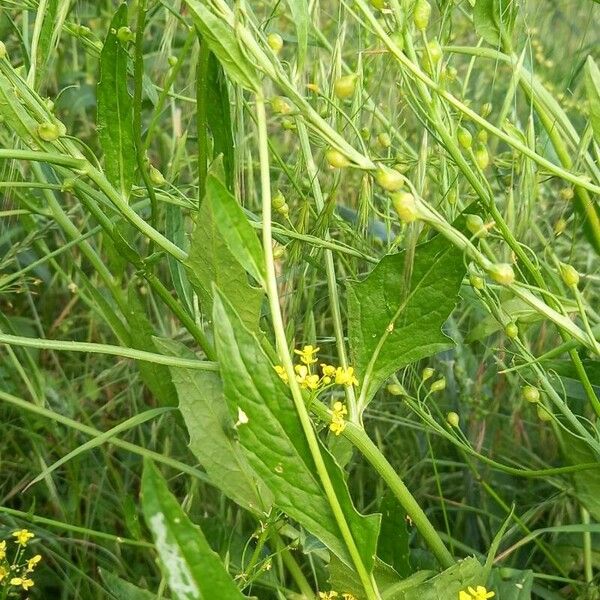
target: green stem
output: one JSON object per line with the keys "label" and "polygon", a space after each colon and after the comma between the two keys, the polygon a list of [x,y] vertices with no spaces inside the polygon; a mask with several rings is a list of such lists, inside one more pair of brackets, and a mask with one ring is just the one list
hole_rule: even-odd
{"label": "green stem", "polygon": [[288,376],[293,400],[300,421],[320,480],[341,534],[365,591],[367,600],[380,600],[380,596],[375,586],[373,579],[366,570],[332,483],[319,447],[319,443],[298,384],[295,378],[295,374],[287,343],[279,301],[276,276],[273,256],[271,222],[272,215],[271,206],[270,174],[268,148],[268,135],[264,100],[260,93],[256,93],[256,114],[257,118],[263,217],[263,250],[267,269],[266,277],[267,291],[273,328],[275,333],[279,357]]}
{"label": "green stem", "polygon": [[207,42],[198,34],[200,48],[196,73],[196,113],[197,143],[198,155],[197,159],[198,177],[198,205],[200,206],[204,197],[208,162],[208,136],[207,105],[208,81],[208,74],[210,54],[210,50]]}

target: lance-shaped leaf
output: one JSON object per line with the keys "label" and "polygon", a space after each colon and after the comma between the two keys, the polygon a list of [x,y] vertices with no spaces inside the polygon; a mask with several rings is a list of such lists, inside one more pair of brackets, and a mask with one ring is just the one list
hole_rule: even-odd
{"label": "lance-shaped leaf", "polygon": [[231,79],[247,89],[256,90],[261,83],[255,68],[240,48],[235,32],[226,21],[213,14],[208,7],[197,0],[185,0],[198,30]]}
{"label": "lance-shaped leaf", "polygon": [[589,104],[589,117],[595,139],[600,143],[600,71],[592,56],[588,56],[585,65],[585,86]]}
{"label": "lance-shaped leaf", "polygon": [[211,548],[199,527],[193,524],[169,490],[165,480],[149,460],[145,460],[142,481],[142,507],[146,522],[153,535],[155,546],[161,560],[161,566],[173,596],[177,600],[240,600],[244,598],[218,556]]}
{"label": "lance-shaped leaf", "polygon": [[364,280],[348,286],[349,337],[353,362],[363,387],[364,406],[368,403],[383,382],[399,368],[420,359],[451,347],[454,342],[440,330],[455,305],[460,285],[465,271],[461,252],[443,237],[439,235],[430,241],[417,246],[411,269],[407,263],[406,252],[385,256]]}
{"label": "lance-shaped leaf", "polygon": [[[317,473],[303,429],[290,395],[289,388],[281,381],[257,336],[246,328],[227,300],[218,295],[214,299],[214,323],[216,347],[227,401],[232,414],[244,414],[237,429],[240,441],[252,466],[272,492],[275,505],[317,537],[348,566],[353,564]],[[373,566],[380,520],[380,515],[361,516],[354,508],[341,470],[324,446],[319,445],[337,496],[363,562],[369,571]]]}
{"label": "lance-shaped leaf", "polygon": [[[201,307],[206,319],[212,319],[213,293],[213,285],[223,292],[230,300],[246,325],[253,330],[258,329],[258,321],[263,294],[261,290],[250,285],[246,271],[234,254],[235,248],[226,239],[221,231],[227,232],[226,228],[221,229],[218,224],[218,217],[214,210],[215,204],[218,208],[225,194],[225,201],[231,205],[229,210],[222,207],[224,212],[241,211],[235,200],[226,189],[212,174],[208,175],[206,195],[200,209],[192,235],[189,255],[187,263],[191,281],[199,297]],[[258,244],[254,230],[247,232],[254,237],[254,241]],[[221,185],[216,186],[215,180]],[[246,219],[242,213],[241,218]]]}
{"label": "lance-shaped leaf", "polygon": [[124,198],[128,197],[131,189],[136,163],[133,135],[132,99],[127,88],[127,67],[129,56],[126,48],[118,36],[119,28],[127,26],[127,6],[124,2],[113,16],[102,50],[100,60],[100,80],[97,87],[97,125],[100,144],[104,152],[104,166],[107,177]]}
{"label": "lance-shaped leaf", "polygon": [[477,34],[481,36],[485,41],[494,46],[501,47],[503,39],[510,39],[514,25],[516,15],[517,3],[515,0],[476,0],[475,6],[473,10],[473,21]]}
{"label": "lance-shaped leaf", "polygon": [[298,64],[298,70],[301,72],[306,55],[308,43],[308,29],[310,21],[308,4],[307,0],[286,0],[290,9],[292,20],[295,25],[297,38],[298,52],[297,60]]}
{"label": "lance-shaped leaf", "polygon": [[[189,447],[207,473],[213,483],[229,497],[243,507],[255,513],[268,512],[271,502],[271,495],[251,467],[237,439],[234,423],[224,398],[220,376],[216,373],[175,367],[170,369],[172,381],[177,391],[179,406],[190,436]],[[155,338],[155,344],[160,353],[194,359],[194,354],[181,344],[175,341]]]}

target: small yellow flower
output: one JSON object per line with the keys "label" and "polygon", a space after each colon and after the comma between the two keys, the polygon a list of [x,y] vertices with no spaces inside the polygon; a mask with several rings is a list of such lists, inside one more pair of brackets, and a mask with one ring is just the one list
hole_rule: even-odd
{"label": "small yellow flower", "polygon": [[9,573],[9,570],[4,566],[0,566],[0,582],[2,582]]}
{"label": "small yellow flower", "polygon": [[15,577],[10,580],[10,584],[14,586],[21,586],[23,590],[28,590],[29,588],[34,586],[34,582],[32,579],[20,577]]}
{"label": "small yellow flower", "polygon": [[6,541],[0,541],[0,560],[4,559],[6,556]]}
{"label": "small yellow flower", "polygon": [[27,560],[27,563],[26,572],[32,572],[35,568],[38,563],[42,560],[42,556],[38,554],[36,555],[35,555],[31,558]]}
{"label": "small yellow flower", "polygon": [[354,367],[348,367],[345,369],[342,367],[337,367],[335,375],[335,382],[336,384],[349,386],[354,385],[358,385],[358,381],[354,373]]}
{"label": "small yellow flower", "polygon": [[300,356],[300,360],[306,365],[310,365],[317,362],[316,353],[321,349],[318,347],[314,347],[311,345],[305,345],[302,350],[294,350],[294,352]]}
{"label": "small yellow flower", "polygon": [[474,589],[473,587],[469,586],[467,591],[463,590],[459,592],[459,600],[486,600],[495,596],[495,592],[491,591],[488,591],[486,587],[482,586],[478,586]]}
{"label": "small yellow flower", "polygon": [[330,421],[329,429],[338,437],[344,430],[346,426],[346,422],[344,417],[348,412],[346,406],[341,402],[338,401],[334,403],[332,410],[331,423]]}
{"label": "small yellow flower", "polygon": [[321,366],[322,372],[324,377],[334,377],[336,373],[336,368],[335,366],[322,363],[320,366]]}
{"label": "small yellow flower", "polygon": [[338,593],[336,591],[332,590],[328,592],[319,592],[319,599],[322,600],[331,600],[338,597]]}
{"label": "small yellow flower", "polygon": [[314,390],[318,388],[319,384],[319,376],[315,374],[311,374],[307,366],[305,365],[295,365],[296,376],[296,380],[300,385],[304,389],[309,389]]}
{"label": "small yellow flower", "polygon": [[34,537],[34,534],[26,529],[22,529],[16,531],[12,533],[12,536],[15,537],[18,544],[23,547],[27,545],[28,541]]}
{"label": "small yellow flower", "polygon": [[283,366],[279,365],[275,365],[274,368],[277,373],[282,380],[286,383],[288,383],[288,376],[286,371]]}
{"label": "small yellow flower", "polygon": [[353,594],[347,593],[343,593],[342,596],[343,600],[356,600],[356,598]]}

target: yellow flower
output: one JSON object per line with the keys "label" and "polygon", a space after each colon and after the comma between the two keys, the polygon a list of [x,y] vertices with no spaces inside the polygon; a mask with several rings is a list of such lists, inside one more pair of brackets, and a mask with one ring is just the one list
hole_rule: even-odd
{"label": "yellow flower", "polygon": [[343,417],[348,413],[346,406],[341,402],[338,401],[334,403],[332,410],[331,423],[330,421],[329,429],[338,437],[344,430],[346,426],[346,422]]}
{"label": "yellow flower", "polygon": [[353,594],[347,593],[343,593],[342,596],[343,600],[356,600],[356,598]]}
{"label": "yellow flower", "polygon": [[16,531],[12,533],[12,536],[16,538],[16,540],[20,546],[26,546],[29,540],[33,538],[35,535],[26,529],[22,529]]}
{"label": "yellow flower", "polygon": [[34,586],[34,582],[32,579],[20,577],[15,577],[10,580],[10,584],[14,586],[21,586],[24,590],[28,590],[30,587]]}
{"label": "yellow flower", "polygon": [[300,360],[306,365],[310,365],[316,363],[317,359],[315,355],[320,349],[319,347],[314,347],[311,345],[305,345],[302,350],[294,350],[294,352],[300,356]]}
{"label": "yellow flower", "polygon": [[332,590],[328,592],[319,592],[319,599],[322,600],[330,600],[338,597],[338,593]]}
{"label": "yellow flower", "polygon": [[324,377],[334,377],[336,373],[336,368],[335,366],[322,363],[320,366],[321,366],[322,372]]}
{"label": "yellow flower", "polygon": [[358,385],[359,382],[354,374],[354,367],[348,367],[345,369],[342,367],[337,367],[335,375],[335,383],[337,384],[349,386],[352,385]]}
{"label": "yellow flower", "polygon": [[319,384],[319,376],[315,374],[311,374],[307,366],[303,365],[295,365],[296,376],[296,380],[300,385],[304,389],[309,389],[314,390],[318,388]]}
{"label": "yellow flower", "polygon": [[0,560],[4,559],[6,556],[6,541],[0,541]]}
{"label": "yellow flower", "polygon": [[9,574],[9,570],[4,566],[0,566],[0,582]]}
{"label": "yellow flower", "polygon": [[27,560],[27,563],[26,572],[32,572],[35,568],[38,563],[42,560],[42,556],[38,554],[36,555],[35,555],[31,558]]}
{"label": "yellow flower", "polygon": [[277,373],[282,380],[286,383],[288,383],[288,376],[286,371],[283,366],[279,365],[275,365],[274,368]]}
{"label": "yellow flower", "polygon": [[459,592],[459,600],[486,600],[495,596],[495,592],[491,591],[488,591],[486,587],[482,586],[477,586],[475,589],[469,585],[468,592],[463,590]]}

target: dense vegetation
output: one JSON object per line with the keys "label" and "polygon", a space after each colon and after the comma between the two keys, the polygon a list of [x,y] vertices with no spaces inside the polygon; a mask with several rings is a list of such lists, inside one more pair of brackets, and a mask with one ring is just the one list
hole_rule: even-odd
{"label": "dense vegetation", "polygon": [[499,600],[600,599],[600,209],[600,4],[590,0],[394,0],[312,1],[136,0],[121,5],[111,0],[0,0],[0,598],[189,599]]}

